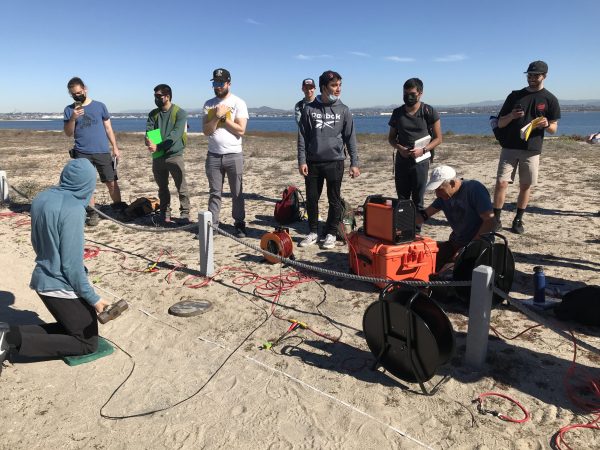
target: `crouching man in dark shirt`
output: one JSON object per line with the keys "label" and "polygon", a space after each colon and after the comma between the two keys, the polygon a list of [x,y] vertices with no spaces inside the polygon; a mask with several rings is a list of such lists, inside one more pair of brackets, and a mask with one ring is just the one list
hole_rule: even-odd
{"label": "crouching man in dark shirt", "polygon": [[461,249],[471,241],[478,238],[482,235],[493,231],[495,224],[493,210],[489,193],[483,184],[475,180],[465,180],[456,176],[456,171],[450,166],[439,166],[433,170],[429,181],[426,186],[426,190],[435,190],[436,198],[432,204],[417,215],[417,224],[419,225],[438,212],[443,211],[452,230],[448,241],[438,242],[438,252],[436,262],[436,273],[448,262],[453,261]]}

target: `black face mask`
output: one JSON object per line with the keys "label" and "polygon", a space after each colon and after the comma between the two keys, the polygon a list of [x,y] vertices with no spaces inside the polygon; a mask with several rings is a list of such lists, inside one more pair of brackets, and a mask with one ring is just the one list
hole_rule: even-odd
{"label": "black face mask", "polygon": [[410,107],[415,105],[416,104],[418,100],[417,98],[417,94],[413,93],[408,93],[410,94],[406,94],[403,96],[403,100],[406,105]]}
{"label": "black face mask", "polygon": [[73,95],[72,98],[77,102],[79,102],[84,103],[86,99],[85,93],[80,95]]}
{"label": "black face mask", "polygon": [[155,101],[156,106],[160,108],[164,106],[164,100],[161,98],[155,98],[154,103]]}

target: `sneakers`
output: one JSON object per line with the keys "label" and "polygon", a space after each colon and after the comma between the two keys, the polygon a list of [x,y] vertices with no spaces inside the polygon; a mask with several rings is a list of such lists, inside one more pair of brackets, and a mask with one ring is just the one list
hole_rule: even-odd
{"label": "sneakers", "polygon": [[6,336],[10,329],[7,323],[3,322],[0,322],[0,374],[1,374],[4,361],[8,358],[9,350],[9,346],[6,340]]}
{"label": "sneakers", "polygon": [[514,233],[519,234],[523,234],[524,232],[524,224],[522,220],[520,219],[515,218],[512,224],[512,228],[511,229]]}
{"label": "sneakers", "polygon": [[189,212],[180,212],[180,216],[178,220],[177,218],[177,223],[180,225],[186,225],[190,224]]}
{"label": "sneakers", "polygon": [[239,223],[237,223],[234,225],[235,231],[234,233],[237,238],[245,238],[246,236],[246,230],[245,223],[241,222]]}
{"label": "sneakers", "polygon": [[318,237],[317,233],[311,232],[299,243],[299,247],[306,247],[312,245],[313,245],[318,242]]}
{"label": "sneakers", "polygon": [[325,249],[331,249],[335,247],[336,240],[336,236],[335,235],[327,234],[322,244],[322,248]]}
{"label": "sneakers", "polygon": [[500,219],[496,219],[493,231],[495,232],[499,232],[503,230],[503,228],[502,223]]}
{"label": "sneakers", "polygon": [[93,210],[89,210],[85,221],[86,225],[93,227],[98,225],[100,221],[100,217],[98,213]]}

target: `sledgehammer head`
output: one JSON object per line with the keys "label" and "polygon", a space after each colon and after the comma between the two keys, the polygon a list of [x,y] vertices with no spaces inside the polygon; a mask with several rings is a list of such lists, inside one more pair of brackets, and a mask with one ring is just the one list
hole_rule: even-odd
{"label": "sledgehammer head", "polygon": [[122,312],[128,309],[128,303],[124,300],[119,300],[119,301],[109,306],[102,312],[98,316],[98,321],[103,324],[104,324],[120,316]]}

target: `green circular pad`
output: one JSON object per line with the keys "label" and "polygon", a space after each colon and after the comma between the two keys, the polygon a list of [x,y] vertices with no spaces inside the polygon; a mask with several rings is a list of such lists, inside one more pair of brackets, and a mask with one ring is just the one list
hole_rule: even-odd
{"label": "green circular pad", "polygon": [[211,301],[204,300],[184,300],[173,305],[168,309],[169,314],[180,317],[190,317],[199,315],[203,313],[212,307]]}

